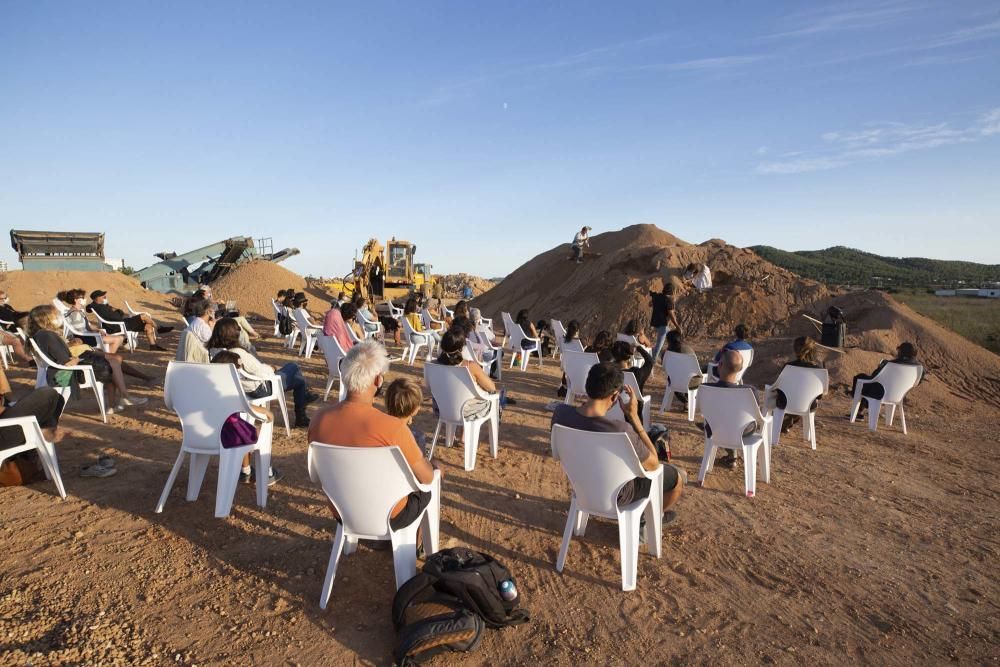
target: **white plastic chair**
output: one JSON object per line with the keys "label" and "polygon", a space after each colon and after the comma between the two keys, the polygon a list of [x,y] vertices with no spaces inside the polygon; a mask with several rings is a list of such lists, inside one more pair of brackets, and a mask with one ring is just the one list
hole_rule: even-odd
{"label": "white plastic chair", "polygon": [[[418,525],[422,531],[425,550],[428,557],[439,549],[440,505],[440,471],[435,470],[432,482],[426,485],[418,482],[399,447],[355,447],[324,444],[313,442],[309,446],[307,464],[311,480],[319,482],[340,518],[337,527],[320,597],[320,608],[327,608],[340,556],[354,552],[359,539],[391,541],[397,589],[416,574]],[[391,512],[400,499],[418,490],[431,493],[431,500],[420,517],[408,526],[394,531],[389,524]]]}
{"label": "white plastic chair", "polygon": [[127,346],[130,351],[134,352],[136,347],[138,336],[138,332],[129,331],[126,327],[124,322],[116,322],[104,320],[94,309],[92,312],[101,325],[101,328],[110,333],[116,335],[123,335]]}
{"label": "white plastic chair", "polygon": [[579,338],[573,340],[568,342],[564,341],[561,346],[561,355],[568,351],[583,352],[585,348],[582,342]]}
{"label": "white plastic chair", "polygon": [[[636,336],[622,333],[618,333],[616,337],[616,341],[623,341],[632,345],[635,350],[641,347],[651,354],[651,349],[647,347],[640,345]],[[637,351],[633,354],[632,361],[632,365],[639,366],[643,363],[644,359]]]}
{"label": "white plastic chair", "polygon": [[337,339],[332,336],[320,335],[316,338],[326,360],[328,371],[328,377],[324,394],[323,401],[327,400],[335,379],[341,386],[341,393],[343,393],[343,384],[340,372],[340,362],[347,355]]}
{"label": "white plastic chair", "polygon": [[773,431],[772,446],[778,445],[784,414],[799,415],[803,420],[804,439],[810,442],[812,450],[816,450],[815,412],[810,410],[813,402],[826,393],[829,385],[828,371],[823,368],[814,368],[786,365],[781,372],[773,385],[765,385],[764,391],[765,397],[771,392],[780,389],[786,397],[787,401],[785,409],[775,408],[771,411],[772,422],[775,426]]}
{"label": "white plastic chair", "polygon": [[[47,371],[49,367],[60,370],[81,371],[84,379],[78,384],[80,389],[92,388],[101,413],[103,422],[107,423],[104,389],[103,383],[97,382],[93,366],[84,364],[69,366],[57,364],[47,357],[40,349],[34,339],[29,339],[37,368],[36,377],[36,388],[47,387]],[[69,401],[72,391],[71,386],[61,387],[52,387],[64,397],[64,410]]]}
{"label": "white plastic chair", "polygon": [[485,373],[489,374],[489,371],[492,364],[492,360],[485,360],[479,355],[478,355],[471,338],[466,340],[466,345],[463,349],[463,359],[467,359],[474,362],[480,366]]}
{"label": "white plastic chair", "polygon": [[[358,310],[355,317],[357,322],[361,327],[366,339],[369,338],[374,338],[380,341],[383,337],[383,325],[377,320],[370,320],[364,317],[364,315]],[[374,326],[375,330],[369,330],[368,326]]]}
{"label": "white plastic chair", "polygon": [[502,380],[502,374],[503,362],[502,364],[503,347],[493,343],[493,330],[482,323],[476,327],[474,334],[477,341],[484,346],[484,349],[491,352],[493,356],[489,361],[490,366],[484,366],[484,370],[488,371],[494,360],[497,360],[497,381]]}
{"label": "white plastic chair", "polygon": [[694,421],[696,407],[696,403],[699,387],[689,389],[690,380],[695,377],[705,378],[701,371],[697,357],[692,354],[673,352],[668,350],[664,352],[662,361],[667,377],[667,383],[660,409],[660,415],[672,408],[676,393],[686,393],[688,398],[688,421]]}
{"label": "white plastic chair", "polygon": [[268,407],[272,401],[278,401],[280,411],[282,415],[287,437],[291,435],[290,426],[288,416],[285,391],[282,376],[276,374],[266,377],[258,377],[247,372],[241,368],[238,371],[241,378],[260,383],[267,381],[271,382],[271,393],[267,396],[259,398],[253,399],[248,398],[252,405],[264,407]]}
{"label": "white plastic chair", "polygon": [[191,502],[197,499],[211,456],[220,458],[214,517],[223,518],[229,515],[234,499],[244,455],[252,453],[256,475],[256,502],[259,507],[266,507],[271,455],[273,422],[257,423],[258,439],[255,444],[223,449],[221,441],[222,427],[229,416],[237,412],[244,418],[252,412],[251,404],[242,389],[235,365],[227,364],[209,364],[171,361],[168,365],[164,385],[165,405],[176,412],[181,422],[183,437],[179,454],[172,468],[155,509],[155,513],[161,513],[186,455],[190,455],[190,460],[186,499]]}
{"label": "white plastic chair", "polygon": [[0,418],[0,428],[12,427],[18,427],[22,430],[25,443],[0,450],[0,463],[15,455],[33,450],[37,450],[44,471],[47,478],[53,481],[61,498],[66,499],[66,494],[59,468],[56,451],[52,443],[46,441],[35,416],[16,418]]}
{"label": "white plastic chair", "polygon": [[53,298],[51,303],[56,309],[58,313],[64,317],[66,316],[70,309],[62,300],[57,297]]}
{"label": "white plastic chair", "polygon": [[[907,429],[903,401],[908,391],[915,387],[922,377],[923,369],[918,365],[903,364],[888,362],[871,380],[859,380],[856,386],[851,409],[851,422],[855,422],[862,397],[866,399],[869,412],[869,431],[876,431],[882,405],[886,406],[885,424],[891,427],[897,407],[900,414],[902,430],[905,436]],[[876,381],[884,386],[885,393],[882,399],[866,397],[861,394],[863,386]]]}
{"label": "white plastic chair", "polygon": [[430,313],[426,307],[422,309],[420,314],[422,326],[426,329],[438,331],[443,334],[446,328],[443,320],[435,319]]}
{"label": "white plastic chair", "polygon": [[597,353],[576,352],[563,349],[562,364],[567,381],[567,391],[563,403],[572,404],[577,396],[586,396],[586,379],[591,367],[601,362]]}
{"label": "white plastic chair", "polygon": [[[637,397],[642,400],[642,405],[640,417],[644,430],[648,431],[651,426],[651,407],[652,399],[650,395],[643,395],[634,374],[628,370],[623,373],[624,379],[624,384],[631,387]],[[625,415],[620,405],[616,402],[611,407],[607,414],[608,418],[625,421]],[[623,391],[622,397],[626,397]]]}
{"label": "white plastic chair", "polygon": [[[436,442],[443,424],[445,428],[445,446],[451,446],[457,427],[462,426],[465,451],[464,469],[471,472],[475,465],[481,426],[488,422],[490,429],[490,447],[493,458],[497,458],[498,452],[499,422],[499,394],[491,394],[484,391],[476,385],[469,370],[461,366],[448,366],[436,363],[427,363],[424,368],[425,381],[430,390],[439,410],[439,418],[427,457],[432,458]],[[467,420],[463,417],[463,406],[471,399],[484,399],[490,401],[490,411],[486,416],[479,419]]]}
{"label": "white plastic chair", "polygon": [[[516,323],[512,319],[508,313],[501,313],[504,320],[505,329],[507,334],[506,340],[508,349],[512,352],[510,363],[511,369],[519,352],[521,358],[520,367],[522,371],[526,371],[531,353],[538,355],[539,367],[542,367],[542,359],[540,339],[527,336],[521,327]],[[526,341],[532,343],[526,348],[522,347],[522,341]]]}
{"label": "white plastic chair", "polygon": [[[634,590],[636,586],[641,515],[646,514],[647,547],[657,559],[662,556],[663,481],[663,464],[654,471],[645,471],[626,434],[581,431],[554,424],[551,435],[551,446],[569,480],[573,490],[564,534],[555,569],[562,573],[572,535],[584,536],[590,514],[618,521],[623,592]],[[632,480],[645,477],[653,481],[648,497],[637,500],[623,507],[618,506],[617,499],[620,489]]]}
{"label": "white plastic chair", "polygon": [[138,311],[132,308],[127,300],[125,300],[124,303],[128,312],[133,316],[142,315],[149,315],[149,313],[145,311]]}
{"label": "white plastic chair", "polygon": [[310,358],[315,347],[317,333],[322,330],[322,326],[312,323],[307,312],[304,308],[297,308],[293,310],[295,320],[298,326],[298,331],[301,332],[302,340],[299,351],[299,355],[304,355],[306,359]]}
{"label": "white plastic chair", "polygon": [[565,342],[566,330],[561,321],[556,319],[550,319],[550,326],[553,332],[555,339],[555,344],[553,347],[552,355],[554,359],[561,353],[564,342]]}
{"label": "white plastic chair", "polygon": [[402,333],[405,344],[403,355],[409,365],[413,365],[417,353],[420,348],[426,346],[427,348],[427,360],[430,360],[435,345],[433,336],[427,333],[416,332],[407,318],[403,317],[401,321],[402,327]]}
{"label": "white plastic chair", "polygon": [[445,316],[449,318],[454,318],[454,310],[448,308],[442,304],[441,308]]}
{"label": "white plastic chair", "polygon": [[[698,479],[703,486],[705,475],[713,469],[716,449],[723,448],[742,451],[744,459],[745,489],[747,497],[753,497],[755,493],[757,456],[762,444],[764,453],[763,482],[770,483],[770,438],[772,423],[770,416],[762,416],[752,389],[717,387],[703,385],[699,389],[697,402],[699,411],[711,428],[712,436],[705,435],[705,446]],[[760,433],[743,435],[744,427],[754,421],[760,426]]]}
{"label": "white plastic chair", "polygon": [[79,338],[91,346],[102,351],[107,352],[108,348],[100,332],[83,331],[75,329],[68,320],[64,320],[64,337],[68,340],[74,338]]}
{"label": "white plastic chair", "polygon": [[394,305],[393,301],[387,301],[386,304],[388,308],[390,316],[398,321],[402,318],[404,314],[404,310]]}
{"label": "white plastic chair", "polygon": [[281,335],[279,325],[280,318],[284,313],[284,307],[279,305],[275,299],[271,299],[272,306],[274,314],[274,329],[273,336],[278,337]]}

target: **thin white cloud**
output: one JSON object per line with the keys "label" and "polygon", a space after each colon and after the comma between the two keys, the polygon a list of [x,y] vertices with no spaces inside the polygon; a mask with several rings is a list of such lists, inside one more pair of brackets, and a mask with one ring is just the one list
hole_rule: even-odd
{"label": "thin white cloud", "polygon": [[811,151],[802,151],[786,155],[796,155],[795,159],[760,162],[755,169],[756,173],[768,175],[795,174],[833,169],[847,166],[854,163],[889,157],[915,151],[927,150],[944,146],[972,143],[993,135],[1000,135],[1000,106],[980,115],[974,122],[963,127],[955,127],[946,122],[927,125],[896,123],[884,123],[878,126],[854,131],[834,131],[823,133],[820,137],[822,144]]}
{"label": "thin white cloud", "polygon": [[798,27],[764,36],[764,39],[784,38],[842,31],[871,29],[895,22],[915,8],[907,3],[895,2],[876,3],[867,2],[862,4],[839,5],[797,15],[794,20]]}
{"label": "thin white cloud", "polygon": [[991,22],[979,25],[961,29],[950,32],[930,41],[925,48],[936,48],[959,45],[977,41],[991,39],[1000,37],[1000,18]]}

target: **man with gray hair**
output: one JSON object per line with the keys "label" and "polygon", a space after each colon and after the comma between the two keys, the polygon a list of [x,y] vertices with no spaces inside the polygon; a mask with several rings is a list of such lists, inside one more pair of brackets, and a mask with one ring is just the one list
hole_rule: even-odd
{"label": "man with gray hair", "polygon": [[[386,414],[373,406],[375,398],[381,391],[389,365],[388,354],[384,346],[373,340],[369,339],[353,346],[341,363],[341,380],[346,388],[347,396],[344,401],[321,411],[312,418],[308,434],[310,442],[342,446],[363,447],[379,447],[398,446],[406,459],[416,479],[422,483],[430,483],[433,479],[434,466],[425,459],[405,421]],[[430,501],[430,493],[414,492],[401,499],[392,510],[390,524],[394,531],[411,524],[420,514]],[[377,484],[378,480],[373,478],[372,483]]]}

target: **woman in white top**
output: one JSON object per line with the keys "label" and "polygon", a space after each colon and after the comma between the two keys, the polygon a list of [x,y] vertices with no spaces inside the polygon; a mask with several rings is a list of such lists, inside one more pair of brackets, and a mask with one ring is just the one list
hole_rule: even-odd
{"label": "woman in white top", "polygon": [[86,292],[81,289],[73,289],[58,293],[57,298],[68,306],[65,315],[65,319],[76,332],[93,334],[95,336],[100,336],[109,353],[116,353],[124,342],[124,336],[119,334],[109,334],[101,330],[94,330],[86,316],[85,307]]}

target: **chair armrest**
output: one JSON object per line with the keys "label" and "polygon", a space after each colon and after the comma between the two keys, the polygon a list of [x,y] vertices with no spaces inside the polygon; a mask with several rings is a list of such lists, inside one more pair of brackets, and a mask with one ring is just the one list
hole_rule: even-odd
{"label": "chair armrest", "polygon": [[418,489],[425,492],[430,492],[437,495],[439,498],[441,483],[441,471],[435,468],[433,471],[432,481],[425,484],[416,479],[414,474],[414,480]]}

